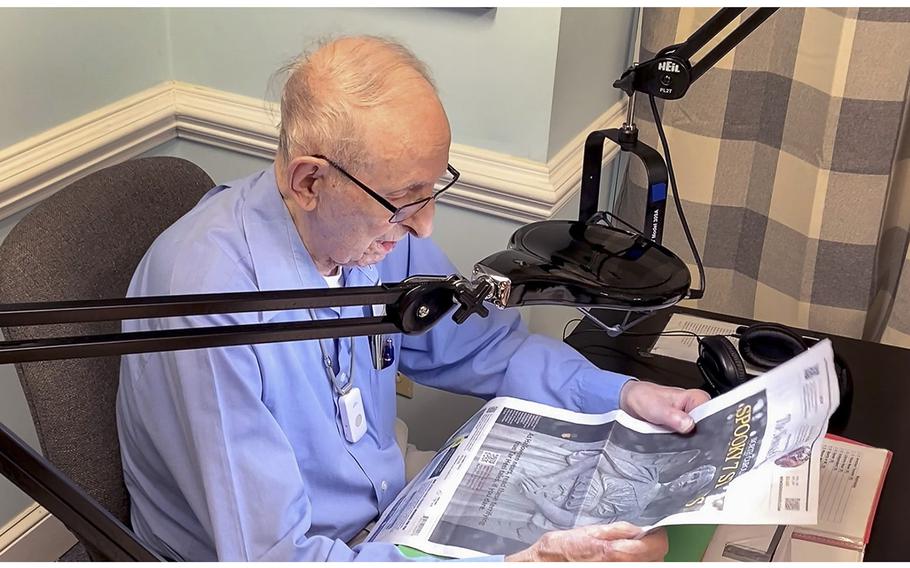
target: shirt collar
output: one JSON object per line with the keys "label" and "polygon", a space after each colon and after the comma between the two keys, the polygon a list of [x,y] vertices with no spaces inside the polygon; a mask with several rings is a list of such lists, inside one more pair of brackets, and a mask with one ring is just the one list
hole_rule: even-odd
{"label": "shirt collar", "polygon": [[[325,288],[326,283],[299,236],[278,189],[273,165],[254,176],[246,190],[241,217],[250,253],[251,263],[259,290],[280,290],[304,288]],[[379,283],[379,272],[375,266],[343,268],[345,286],[369,286]],[[341,312],[336,307],[336,314]]]}

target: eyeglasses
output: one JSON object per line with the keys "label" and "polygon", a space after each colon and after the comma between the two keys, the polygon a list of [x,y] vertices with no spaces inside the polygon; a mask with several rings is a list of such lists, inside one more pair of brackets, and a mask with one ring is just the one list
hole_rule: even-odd
{"label": "eyeglasses", "polygon": [[397,224],[412,217],[428,204],[453,185],[461,175],[451,164],[447,164],[446,173],[437,184],[443,186],[435,191],[432,195],[398,207],[393,204],[356,178],[335,162],[323,155],[314,154],[313,157],[323,159],[340,172],[385,208],[392,213],[388,221],[390,223]]}

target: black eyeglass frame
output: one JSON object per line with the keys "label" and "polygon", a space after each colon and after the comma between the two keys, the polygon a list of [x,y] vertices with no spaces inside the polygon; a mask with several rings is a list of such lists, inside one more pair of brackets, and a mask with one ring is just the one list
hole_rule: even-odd
{"label": "black eyeglass frame", "polygon": [[[404,221],[414,216],[430,202],[438,198],[439,195],[453,186],[460,177],[460,172],[448,163],[446,169],[453,177],[449,183],[429,196],[403,205],[398,207],[393,204],[348,172],[341,166],[326,156],[314,153],[313,157],[324,160],[341,173],[385,208],[392,213],[388,220],[389,223],[396,224]],[[412,212],[398,218],[404,210],[417,206]]]}

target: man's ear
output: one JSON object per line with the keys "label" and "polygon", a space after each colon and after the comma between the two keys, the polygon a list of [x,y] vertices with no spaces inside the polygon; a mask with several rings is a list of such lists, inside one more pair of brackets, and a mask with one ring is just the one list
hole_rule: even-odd
{"label": "man's ear", "polygon": [[305,211],[311,211],[316,207],[319,195],[320,181],[324,181],[327,168],[326,162],[311,156],[300,156],[290,161],[285,169],[286,177],[289,181],[287,198],[291,199],[298,207]]}

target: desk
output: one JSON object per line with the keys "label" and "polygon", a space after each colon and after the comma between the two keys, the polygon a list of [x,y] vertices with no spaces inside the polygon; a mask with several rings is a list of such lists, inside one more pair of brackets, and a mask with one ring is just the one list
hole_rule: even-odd
{"label": "desk", "polygon": [[[910,508],[910,489],[905,485],[910,478],[910,350],[837,336],[829,336],[835,349],[852,371],[854,387],[852,406],[845,426],[832,432],[870,445],[890,449],[893,453],[893,459],[884,487],[865,556],[865,561],[893,561],[910,559],[910,545],[906,530]],[[624,336],[610,338],[589,321],[585,319],[565,340],[599,367],[668,385],[686,388],[701,388],[705,383],[694,363],[648,354],[658,336]],[[750,320],[693,309],[675,307],[654,315],[631,330],[638,333],[661,331],[673,313],[677,312],[742,324],[754,323]],[[615,315],[603,310],[594,310],[603,321],[610,321]],[[796,330],[814,336],[819,335],[805,330]]]}

